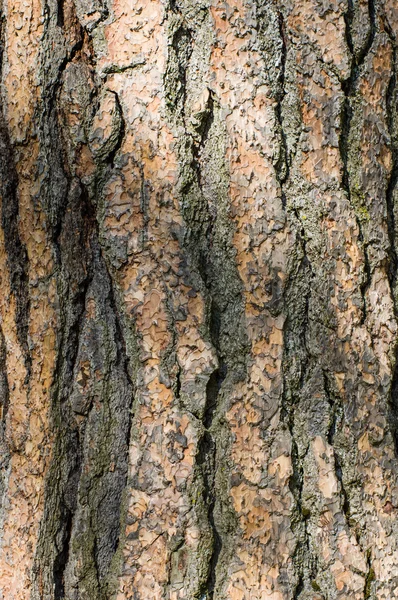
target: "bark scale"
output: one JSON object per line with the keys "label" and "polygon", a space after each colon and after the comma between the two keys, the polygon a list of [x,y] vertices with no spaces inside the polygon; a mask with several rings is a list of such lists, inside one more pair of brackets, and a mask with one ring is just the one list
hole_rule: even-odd
{"label": "bark scale", "polygon": [[1,411],[0,598],[7,600],[194,600],[389,600],[398,597],[398,370],[396,366],[398,298],[398,178],[397,45],[398,9],[394,0],[225,0],[113,0],[3,0],[1,26],[0,227],[0,397]]}

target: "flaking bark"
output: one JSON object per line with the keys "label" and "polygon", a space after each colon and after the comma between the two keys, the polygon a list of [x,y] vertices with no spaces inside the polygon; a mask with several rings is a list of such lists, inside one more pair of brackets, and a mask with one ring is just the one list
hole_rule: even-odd
{"label": "flaking bark", "polygon": [[398,393],[397,340],[398,167],[397,40],[398,12],[394,0],[170,1],[35,0],[3,2],[1,20],[0,227],[0,469],[0,597],[4,600],[257,600],[390,600],[398,597]]}

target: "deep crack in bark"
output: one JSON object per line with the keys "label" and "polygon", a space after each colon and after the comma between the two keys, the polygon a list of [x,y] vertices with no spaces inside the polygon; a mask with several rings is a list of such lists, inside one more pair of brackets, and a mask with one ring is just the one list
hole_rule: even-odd
{"label": "deep crack in bark", "polygon": [[347,525],[353,534],[360,548],[361,546],[357,530],[352,523],[351,509],[349,495],[344,482],[343,475],[341,458],[335,443],[335,436],[337,428],[337,423],[340,418],[341,421],[342,410],[343,410],[341,400],[332,389],[329,380],[327,373],[323,370],[324,388],[327,400],[331,410],[331,419],[328,434],[328,443],[333,449],[333,453],[335,465],[335,471],[336,477],[340,485],[341,501],[341,506]]}
{"label": "deep crack in bark", "polygon": [[[228,359],[222,338],[223,334],[222,307],[226,303],[229,292],[225,288],[220,294],[219,283],[219,255],[220,248],[216,247],[218,208],[209,206],[203,192],[206,181],[206,172],[203,163],[203,154],[212,138],[212,131],[215,125],[215,114],[218,109],[216,98],[211,90],[207,89],[207,101],[200,114],[196,116],[196,125],[193,131],[189,130],[186,112],[187,94],[187,80],[186,73],[193,50],[194,34],[189,29],[175,4],[171,3],[171,11],[181,19],[181,25],[171,33],[171,50],[165,76],[165,93],[170,111],[171,119],[183,127],[185,135],[179,134],[181,169],[183,180],[180,189],[183,216],[187,227],[185,239],[185,249],[189,254],[202,282],[208,309],[208,326],[212,344],[218,358],[218,368],[210,375],[206,389],[206,399],[202,421],[204,430],[198,444],[197,463],[203,487],[203,503],[207,512],[207,519],[212,537],[212,547],[208,565],[207,579],[202,581],[201,592],[209,600],[216,597],[218,567],[223,547],[223,535],[216,518],[217,486],[218,467],[217,463],[218,441],[219,432],[213,427],[222,394],[222,387],[227,377],[228,369]],[[199,7],[200,19],[204,17]],[[222,253],[227,253],[227,248],[223,247]]]}
{"label": "deep crack in bark", "polygon": [[218,402],[221,387],[227,375],[227,366],[220,352],[219,334],[220,330],[220,315],[215,304],[212,299],[210,329],[213,345],[217,352],[219,366],[211,375],[206,386],[206,401],[203,419],[205,430],[198,447],[198,463],[202,469],[204,489],[204,502],[208,509],[208,518],[213,534],[213,549],[209,564],[209,572],[205,587],[207,595],[207,600],[213,600],[215,591],[217,566],[222,547],[222,538],[217,527],[214,516],[214,512],[216,501],[216,489],[215,484],[217,467],[216,463],[217,441],[212,433],[211,428]]}
{"label": "deep crack in bark", "polygon": [[372,567],[371,560],[371,550],[368,550],[366,557],[367,571],[365,578],[364,595],[364,600],[370,600],[372,596],[372,583],[376,580],[375,573]]}
{"label": "deep crack in bark", "polygon": [[[387,222],[390,248],[388,270],[388,276],[394,304],[394,309],[395,317],[398,318],[398,304],[397,273],[398,263],[395,198],[398,180],[398,128],[396,102],[397,100],[397,48],[395,35],[385,22],[385,28],[388,34],[393,50],[393,71],[389,83],[386,101],[388,129],[391,141],[392,165],[391,171],[386,193]],[[391,385],[390,396],[389,401],[391,413],[391,426],[394,442],[396,455],[398,455],[398,343],[395,350],[395,363]]]}
{"label": "deep crack in bark", "polygon": [[275,109],[280,132],[281,141],[280,146],[280,152],[277,163],[275,165],[275,169],[281,190],[282,204],[285,209],[286,207],[286,197],[283,187],[289,177],[290,168],[288,147],[286,135],[284,128],[282,107],[284,98],[286,94],[285,87],[285,78],[287,51],[287,45],[283,13],[279,10],[278,15],[280,39],[282,43],[281,56],[281,65],[279,79],[279,88],[277,96],[276,108]]}
{"label": "deep crack in bark", "polygon": [[[58,336],[56,365],[57,385],[53,390],[54,415],[57,431],[53,456],[45,491],[46,499],[34,569],[36,582],[44,581],[46,586],[54,585],[56,598],[64,598],[70,588],[70,572],[66,583],[66,572],[70,560],[76,561],[76,553],[83,551],[82,544],[87,544],[77,574],[78,586],[84,572],[97,582],[88,592],[90,598],[107,598],[107,575],[113,557],[118,548],[121,528],[120,515],[122,495],[126,486],[128,470],[128,449],[132,416],[130,408],[133,397],[133,391],[123,330],[112,285],[112,279],[101,252],[96,212],[88,191],[70,174],[66,155],[58,150],[60,127],[55,101],[62,82],[62,74],[70,62],[75,60],[83,44],[83,31],[81,36],[59,64],[56,77],[49,74],[44,86],[48,105],[41,128],[42,146],[49,158],[47,178],[51,177],[59,182],[60,193],[56,199],[50,198],[45,207],[50,220],[55,257],[58,263],[57,281],[60,304],[60,327]],[[107,317],[104,322],[108,322],[102,343],[109,345],[110,356],[105,359],[101,403],[104,420],[97,423],[91,418],[93,403],[81,409],[71,405],[70,395],[77,378],[77,360],[83,334],[87,336],[86,302],[89,291]],[[115,156],[121,146],[124,136],[123,110],[115,93],[116,108],[120,117],[120,127],[115,145],[105,158],[105,169],[112,169]],[[86,440],[87,430],[104,455],[92,475],[82,469],[91,459]],[[87,536],[74,529],[77,512],[80,520],[86,518]],[[116,376],[118,380],[119,393],[112,396],[111,387]],[[87,506],[88,514],[82,513],[82,503]],[[92,351],[98,353],[101,344]],[[124,403],[124,396],[130,400]]]}
{"label": "deep crack in bark", "polygon": [[[311,562],[311,550],[307,522],[310,515],[303,510],[302,501],[303,480],[304,470],[303,463],[305,456],[300,456],[296,438],[295,425],[294,421],[296,408],[306,380],[310,359],[305,341],[308,324],[308,315],[311,292],[311,284],[303,290],[299,288],[295,291],[295,285],[313,278],[312,268],[306,253],[305,239],[301,238],[301,245],[303,254],[299,265],[286,292],[287,315],[284,328],[284,339],[285,347],[282,372],[283,372],[283,390],[281,412],[281,419],[285,422],[291,436],[291,450],[292,474],[289,480],[289,487],[295,502],[295,512],[292,516],[292,529],[297,538],[297,544],[292,559],[295,566],[297,581],[293,593],[293,600],[297,600],[304,589],[305,581],[304,564]],[[301,367],[299,375],[289,373],[292,358],[296,355],[296,343],[299,338],[305,349],[301,352],[300,361]],[[296,307],[295,301],[296,292],[301,296],[301,307]],[[290,301],[294,309],[291,317],[289,313]],[[307,446],[305,453],[309,451]]]}
{"label": "deep crack in bark", "polygon": [[[352,203],[352,193],[350,181],[349,152],[351,127],[354,111],[352,103],[357,93],[358,82],[361,75],[361,68],[364,64],[373,44],[376,33],[376,12],[374,0],[368,0],[368,9],[370,26],[367,38],[362,48],[356,54],[352,34],[352,28],[354,13],[353,0],[349,0],[348,5],[348,9],[344,16],[345,22],[345,32],[347,44],[351,54],[351,64],[349,76],[342,83],[342,90],[344,94],[344,98],[341,115],[341,132],[339,140],[339,146],[342,163],[342,188],[346,192],[348,200]],[[367,248],[367,242],[364,235],[362,223],[355,210],[359,234],[359,238],[363,245],[364,261],[364,275],[363,280],[360,286],[363,304],[363,312],[361,324],[364,324],[367,316],[366,294],[371,282],[371,268]]]}
{"label": "deep crack in bark", "polygon": [[10,277],[10,288],[15,300],[15,320],[18,340],[23,353],[26,371],[26,382],[28,382],[31,371],[32,359],[30,353],[28,335],[30,307],[29,282],[28,274],[29,262],[27,252],[19,234],[18,225],[19,218],[18,179],[14,163],[14,153],[3,117],[0,116],[0,154],[2,158],[0,162],[0,187],[2,203],[2,227],[4,235],[4,241]]}

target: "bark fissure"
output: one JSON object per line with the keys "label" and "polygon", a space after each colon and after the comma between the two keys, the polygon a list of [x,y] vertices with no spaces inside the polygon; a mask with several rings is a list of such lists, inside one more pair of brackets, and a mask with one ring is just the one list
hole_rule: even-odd
{"label": "bark fissure", "polygon": [[358,92],[358,83],[362,73],[362,68],[371,50],[376,34],[376,10],[374,0],[368,0],[368,9],[370,26],[367,38],[359,51],[355,53],[352,30],[354,15],[354,8],[352,0],[348,1],[348,9],[344,16],[345,20],[345,33],[347,45],[351,54],[351,63],[349,77],[342,82],[342,89],[344,97],[341,114],[339,146],[342,163],[342,176],[341,183],[349,201],[353,203],[359,232],[359,239],[362,243],[364,258],[364,272],[360,288],[363,304],[363,311],[361,324],[365,323],[367,314],[366,294],[371,282],[371,267],[367,247],[368,243],[365,236],[363,226],[353,199],[350,179],[351,179],[349,155],[351,127],[355,109],[355,102]]}
{"label": "bark fissure", "polygon": [[7,376],[7,353],[6,342],[4,334],[2,327],[0,327],[0,422],[4,422],[6,418],[9,406],[10,400],[10,393],[8,381]]}
{"label": "bark fissure", "polygon": [[282,43],[281,50],[281,63],[279,79],[279,89],[277,95],[276,114],[281,136],[280,153],[278,160],[275,166],[275,170],[277,175],[278,181],[281,187],[282,198],[282,202],[284,209],[286,206],[286,199],[283,187],[289,177],[290,170],[287,137],[284,129],[283,102],[286,94],[285,87],[285,77],[287,53],[287,43],[284,18],[282,12],[278,11],[278,18],[280,38]]}
{"label": "bark fissure", "polygon": [[[91,194],[71,172],[68,156],[60,148],[61,131],[58,98],[64,74],[72,62],[81,60],[79,54],[85,41],[81,27],[78,39],[67,53],[59,59],[58,65],[50,67],[44,86],[47,108],[41,127],[42,152],[47,164],[46,178],[58,182],[58,197],[49,197],[45,207],[48,213],[57,264],[57,281],[60,310],[58,331],[55,387],[53,391],[53,424],[57,427],[52,461],[47,479],[45,498],[46,509],[42,521],[35,565],[36,591],[39,599],[55,585],[56,598],[70,597],[72,593],[84,598],[107,598],[110,592],[111,565],[120,545],[122,496],[126,487],[128,453],[131,425],[131,406],[133,390],[122,326],[114,295],[112,280],[101,251],[96,211]],[[123,111],[118,98],[114,93],[119,127],[118,134],[100,160],[106,169],[112,169],[116,153],[120,150],[124,137]],[[90,304],[97,305],[98,325],[90,325]],[[96,441],[99,453],[94,462],[89,438]],[[48,19],[48,34],[51,39],[53,20]],[[84,391],[88,385],[94,389],[85,397]],[[82,353],[88,353],[88,360],[82,360]],[[103,166],[97,178],[103,179]],[[52,59],[48,56],[43,56],[43,62]],[[97,194],[99,186],[94,184]]]}
{"label": "bark fissure", "polygon": [[109,298],[112,311],[115,316],[116,338],[120,343],[122,347],[118,347],[119,360],[122,365],[129,387],[131,395],[130,405],[127,407],[128,415],[128,419],[125,438],[126,440],[125,454],[126,458],[126,466],[124,480],[120,486],[118,507],[120,515],[120,522],[116,531],[116,539],[114,545],[113,554],[115,556],[120,546],[122,529],[125,525],[122,519],[122,496],[128,481],[128,449],[131,437],[131,432],[134,414],[135,403],[134,402],[134,394],[135,386],[133,380],[133,365],[131,365],[131,359],[128,352],[126,339],[124,333],[122,320],[116,299],[113,285],[113,281],[106,263],[105,257],[103,261],[105,267],[109,282],[110,289],[109,294]]}
{"label": "bark fissure", "polygon": [[7,484],[7,477],[10,459],[9,445],[5,435],[6,419],[10,402],[10,393],[7,375],[7,353],[6,342],[2,327],[0,327],[0,527],[2,526],[3,506]]}
{"label": "bark fissure", "polygon": [[[388,275],[392,295],[394,303],[395,316],[398,317],[398,303],[397,280],[398,259],[397,244],[396,217],[396,204],[395,199],[397,190],[398,176],[398,126],[396,106],[397,96],[397,52],[396,37],[386,21],[384,25],[390,40],[393,52],[392,59],[393,71],[388,86],[386,98],[387,122],[391,142],[392,166],[386,193],[387,224],[390,247],[389,252]],[[391,426],[395,447],[395,452],[398,456],[398,344],[395,350],[395,365],[391,385],[389,401],[391,413]]]}
{"label": "bark fissure", "polygon": [[106,162],[109,164],[111,169],[115,168],[114,167],[114,160],[116,155],[120,150],[122,146],[125,136],[126,125],[124,119],[123,110],[117,92],[111,92],[114,94],[116,105],[116,109],[120,118],[120,124],[118,132],[117,137],[114,143],[114,147],[110,151],[106,158]]}
{"label": "bark fissure", "polygon": [[[70,427],[70,419],[68,413],[68,399],[73,380],[78,353],[79,343],[88,290],[94,275],[90,262],[86,255],[87,247],[91,247],[93,228],[92,212],[88,210],[88,222],[84,215],[84,209],[80,209],[80,216],[83,220],[84,226],[75,224],[74,229],[78,236],[82,233],[83,238],[68,240],[66,250],[64,247],[65,239],[61,239],[63,227],[69,233],[71,229],[65,222],[65,214],[60,217],[58,240],[57,244],[60,267],[58,282],[58,293],[60,301],[60,322],[58,340],[57,362],[55,371],[58,375],[53,393],[53,416],[57,431],[52,463],[49,474],[47,504],[50,508],[50,513],[44,516],[41,527],[42,542],[39,546],[38,556],[48,553],[48,529],[53,531],[52,535],[55,543],[53,563],[53,576],[59,600],[64,597],[64,573],[69,555],[72,522],[77,503],[78,492],[77,488],[82,466],[81,445],[79,433]],[[80,197],[75,197],[69,215],[76,210]],[[38,574],[43,569],[39,557]],[[80,259],[87,262],[81,264]],[[82,256],[77,255],[82,251]]]}
{"label": "bark fissure", "polygon": [[372,552],[368,549],[366,556],[367,572],[365,577],[364,596],[364,600],[370,600],[372,596],[372,591],[373,585],[372,585],[376,578],[374,570],[372,566],[371,557]]}
{"label": "bark fissure", "polygon": [[26,382],[30,379],[32,361],[29,346],[29,322],[30,304],[28,271],[29,263],[26,249],[20,237],[18,228],[19,214],[19,201],[17,193],[18,185],[18,178],[14,163],[14,151],[2,116],[0,122],[0,154],[2,158],[0,162],[0,173],[2,208],[2,226],[10,276],[10,288],[15,300],[15,320],[18,339],[23,352],[26,371]]}
{"label": "bark fissure", "polygon": [[68,66],[75,58],[81,50],[83,45],[83,31],[80,26],[77,39],[70,49],[65,49],[65,38],[59,36],[60,29],[48,16],[46,35],[51,39],[55,29],[57,37],[57,43],[61,48],[60,52],[50,56],[45,53],[42,57],[43,68],[42,95],[41,101],[37,113],[44,105],[45,109],[40,111],[42,116],[38,121],[40,125],[40,147],[42,167],[45,171],[45,182],[49,185],[43,186],[45,190],[42,201],[48,220],[51,229],[54,246],[53,250],[57,261],[60,261],[59,254],[58,239],[61,233],[63,216],[65,212],[71,185],[71,176],[67,173],[65,168],[67,161],[64,148],[61,143],[62,138],[59,124],[58,93],[62,84],[62,76]]}
{"label": "bark fissure", "polygon": [[[26,248],[20,237],[18,227],[19,214],[18,183],[18,176],[15,166],[15,155],[7,127],[4,108],[0,116],[0,177],[2,209],[2,226],[10,276],[10,288],[15,298],[16,306],[15,320],[18,339],[23,352],[26,371],[26,377],[25,384],[29,381],[32,363],[29,346],[28,336],[30,305],[28,272],[29,264]],[[5,33],[4,29],[5,19],[3,15],[3,5],[1,5],[0,30],[0,78],[2,77],[3,69],[4,37]],[[3,417],[5,418],[6,409],[3,409]],[[4,107],[6,104],[2,97]]]}
{"label": "bark fissure", "polygon": [[[292,423],[289,423],[289,430],[292,437],[292,448],[291,452],[292,468],[292,475],[289,481],[289,486],[296,503],[297,513],[297,523],[292,522],[292,528],[301,539],[298,543],[292,558],[295,568],[296,576],[297,580],[293,592],[293,600],[297,600],[304,588],[305,582],[304,566],[306,559],[310,554],[309,539],[307,524],[308,514],[303,513],[302,501],[303,479],[303,471],[302,462],[304,457],[299,455],[297,445],[294,436],[294,429]],[[303,532],[298,532],[303,529],[304,528]]]}
{"label": "bark fissure", "polygon": [[202,421],[205,429],[198,447],[198,464],[202,467],[202,471],[204,488],[203,493],[205,505],[207,506],[209,523],[212,529],[213,541],[212,553],[209,562],[209,571],[204,591],[208,600],[213,600],[215,591],[218,561],[222,550],[222,539],[216,523],[214,514],[216,501],[216,472],[217,440],[211,429],[223,382],[225,381],[228,371],[227,366],[220,352],[220,316],[219,312],[212,298],[210,316],[210,332],[213,344],[216,350],[219,366],[210,376],[206,388],[206,402]]}
{"label": "bark fissure", "polygon": [[[205,147],[208,140],[211,128],[214,122],[214,112],[215,108],[214,106],[215,100],[212,92],[209,90],[208,100],[207,101],[206,106],[201,116],[201,121],[198,129],[199,139],[192,138],[192,169],[196,174],[198,188],[200,189],[204,188],[203,187],[201,160],[200,161],[201,153]],[[212,226],[211,221],[209,224],[210,230]]]}
{"label": "bark fissure", "polygon": [[[62,375],[62,379],[58,378],[54,394],[55,402],[61,404],[67,401],[67,395],[71,385],[78,352],[78,344],[85,308],[88,289],[92,282],[94,275],[90,254],[95,218],[92,206],[86,193],[79,185],[73,190],[70,183],[69,187],[70,203],[69,223],[65,226],[66,206],[64,215],[60,215],[59,228],[54,232],[57,255],[59,260],[58,283],[58,292],[60,307],[60,318],[56,372]],[[63,240],[60,239],[63,232],[63,227],[67,231],[75,219],[71,214],[75,209],[85,226],[80,229],[75,229],[77,236],[72,240],[66,240],[67,232]],[[77,255],[79,251],[83,252],[81,256]]]}
{"label": "bark fissure", "polygon": [[[107,579],[108,569],[119,546],[120,532],[120,511],[123,491],[127,481],[127,459],[132,417],[131,411],[132,393],[133,388],[125,342],[112,286],[112,281],[106,268],[97,239],[98,233],[94,224],[90,246],[92,254],[91,263],[85,285],[85,292],[82,296],[78,327],[72,325],[67,317],[65,326],[70,335],[63,339],[61,347],[74,348],[72,356],[64,355],[60,369],[67,376],[58,395],[59,426],[52,467],[50,473],[47,503],[52,509],[52,514],[46,516],[42,525],[43,553],[48,553],[48,527],[57,529],[56,538],[63,540],[54,558],[54,581],[59,591],[59,599],[65,597],[65,573],[70,559],[76,552],[76,547],[82,547],[84,563],[81,567],[82,578],[89,577],[91,587],[86,592],[90,598],[107,597]],[[116,354],[111,363],[105,367],[102,397],[104,415],[103,425],[91,433],[106,453],[95,468],[93,473],[82,476],[82,469],[89,459],[85,440],[95,409],[95,402],[91,401],[87,407],[71,407],[68,396],[77,372],[77,356],[82,343],[83,319],[87,309],[87,294],[92,298],[93,288],[99,285],[95,282],[103,281],[104,295],[101,300],[101,292],[97,297],[97,302],[109,304],[109,318],[114,320],[114,346]],[[130,397],[130,402],[122,409],[125,413],[117,431],[113,429],[113,415],[108,404],[111,400],[112,370],[119,369],[126,381],[126,397]],[[88,504],[89,539],[79,538],[78,530],[74,531],[72,526],[76,519],[77,511],[82,504]],[[106,483],[109,469],[117,475],[113,484]],[[74,425],[73,410],[86,425]],[[109,485],[109,497],[102,508],[104,489]],[[59,479],[60,485],[54,488],[53,479]],[[113,461],[118,464],[117,471],[112,466]],[[71,306],[70,298],[66,303],[67,308]],[[75,338],[71,342],[71,329]],[[112,451],[113,437],[116,445]],[[113,410],[122,410],[116,405]],[[75,548],[71,554],[71,543]],[[43,562],[42,555],[37,561]],[[108,344],[106,337],[102,343]],[[123,450],[124,455],[116,454]],[[66,264],[71,265],[68,258]],[[86,542],[89,546],[84,550]]]}
{"label": "bark fissure", "polygon": [[[296,268],[292,266],[284,295],[286,317],[283,330],[284,354],[282,363],[283,387],[281,402],[281,419],[289,431],[291,442],[291,475],[289,479],[289,486],[294,502],[291,523],[291,528],[296,538],[296,545],[292,557],[295,575],[295,581],[292,591],[292,600],[298,600],[304,591],[308,579],[315,579],[316,563],[311,548],[311,540],[308,524],[310,513],[303,505],[303,492],[305,469],[304,463],[309,452],[309,443],[302,445],[300,433],[295,422],[296,414],[300,408],[300,401],[311,366],[311,356],[307,346],[307,339],[309,324],[309,308],[312,294],[311,285],[314,275],[307,251],[306,232],[300,217],[299,208],[293,207],[292,212],[295,218],[298,238],[299,256]],[[279,10],[276,12],[280,45],[278,59],[280,67],[277,76],[277,86],[274,93],[276,102],[275,112],[280,140],[278,158],[274,166],[277,180],[280,186],[283,209],[287,209],[287,192],[289,188],[290,166],[288,139],[285,128],[283,104],[286,96],[286,68],[289,39],[287,35],[284,14]],[[300,367],[295,367],[296,350],[302,342],[299,355]],[[300,306],[295,301],[296,293],[300,298]],[[264,54],[267,62],[271,59],[271,55]]]}
{"label": "bark fissure", "polygon": [[[281,193],[282,206],[286,209],[286,196],[284,187],[290,177],[290,162],[288,138],[285,127],[284,102],[286,98],[286,73],[289,38],[286,28],[285,18],[283,12],[277,8],[274,3],[264,4],[256,1],[256,19],[255,26],[257,34],[257,42],[267,68],[263,75],[265,77],[275,101],[276,132],[279,138],[278,154],[274,163],[275,174],[280,187]],[[270,27],[270,20],[274,23],[276,30],[271,32]],[[271,65],[276,60],[274,69],[269,69]]]}
{"label": "bark fissure", "polygon": [[69,548],[72,530],[72,523],[73,515],[70,510],[66,509],[62,519],[64,525],[63,538],[62,544],[60,550],[54,560],[53,571],[54,593],[54,600],[62,600],[65,598],[64,577],[64,573],[69,557]]}
{"label": "bark fissure", "polygon": [[[216,598],[222,583],[223,556],[228,552],[225,539],[228,528],[224,522],[225,513],[229,514],[228,499],[220,496],[219,491],[223,475],[219,464],[225,459],[220,441],[225,432],[221,410],[228,402],[228,390],[231,383],[244,377],[244,364],[247,349],[243,349],[239,327],[242,311],[241,285],[231,249],[232,224],[226,215],[227,189],[213,189],[211,198],[206,196],[205,190],[209,188],[208,153],[211,152],[211,160],[219,161],[217,176],[225,177],[225,157],[218,147],[218,139],[226,134],[221,130],[220,111],[215,93],[207,87],[201,92],[204,100],[198,113],[192,114],[192,99],[189,95],[187,71],[195,49],[195,35],[174,3],[171,7],[170,23],[177,16],[180,20],[179,27],[171,26],[169,59],[164,80],[165,94],[170,113],[170,119],[179,132],[178,152],[180,163],[180,194],[182,214],[187,227],[184,243],[184,247],[197,274],[206,299],[208,331],[219,365],[209,377],[202,418],[203,432],[199,440],[196,462],[202,485],[203,502],[212,539],[208,557],[207,578],[203,580],[200,593],[209,600]],[[203,25],[207,12],[198,6],[197,21]]]}
{"label": "bark fissure", "polygon": [[389,179],[386,193],[387,221],[390,247],[389,279],[393,296],[395,292],[398,261],[396,242],[396,225],[394,195],[398,180],[398,153],[397,134],[395,130],[396,126],[395,122],[396,118],[394,102],[396,99],[397,79],[396,75],[397,61],[397,50],[395,40],[390,36],[393,49],[393,72],[389,82],[387,93],[387,103],[386,101],[388,127],[391,141],[392,163],[391,173]]}
{"label": "bark fissure", "polygon": [[349,493],[346,487],[343,476],[342,461],[335,439],[338,423],[342,424],[343,406],[340,395],[336,394],[329,380],[328,372],[323,371],[324,387],[326,398],[331,410],[329,431],[327,436],[329,445],[333,448],[333,454],[335,466],[335,474],[340,486],[341,506],[345,519],[347,525],[354,536],[359,547],[361,547],[358,530],[352,520],[352,510],[351,510]]}
{"label": "bark fissure", "polygon": [[64,0],[57,0],[57,26],[61,28],[63,28],[65,19],[64,18]]}
{"label": "bark fissure", "polygon": [[[210,303],[209,330],[213,346],[216,352],[218,367],[210,376],[206,388],[206,399],[202,422],[205,430],[198,445],[198,456],[197,461],[202,473],[204,502],[207,507],[208,520],[212,531],[212,550],[209,562],[209,567],[207,580],[202,591],[208,600],[216,598],[219,570],[219,564],[223,550],[223,533],[217,517],[217,503],[222,503],[223,499],[218,496],[219,454],[221,450],[219,442],[221,433],[219,426],[221,402],[228,389],[222,386],[230,379],[228,364],[234,357],[226,354],[226,349],[221,338],[223,332],[222,315],[218,302],[220,298],[215,289],[214,278],[218,276],[211,261],[211,254],[204,259],[203,255],[199,265],[201,276],[206,288]],[[211,228],[210,226],[206,234],[210,236]],[[216,429],[214,424],[217,418]]]}
{"label": "bark fissure", "polygon": [[[311,357],[307,347],[306,339],[309,325],[309,305],[311,297],[311,283],[307,287],[305,282],[310,281],[314,276],[307,254],[305,238],[301,234],[300,241],[302,256],[297,271],[290,274],[290,284],[287,288],[285,297],[287,314],[284,329],[285,350],[282,369],[283,375],[283,388],[281,412],[281,418],[285,423],[289,431],[291,439],[291,450],[292,472],[289,482],[289,487],[295,502],[295,509],[292,516],[292,529],[298,539],[295,551],[292,557],[296,575],[296,582],[293,592],[293,599],[297,600],[305,587],[305,566],[311,564],[311,557],[310,536],[308,530],[308,520],[310,513],[304,509],[302,499],[304,471],[304,461],[309,449],[309,444],[299,450],[298,441],[300,437],[295,425],[295,414],[299,407],[300,400],[311,365]],[[298,346],[301,352],[297,358],[301,361],[298,373],[294,363]],[[300,307],[295,304],[296,293],[300,298]]]}

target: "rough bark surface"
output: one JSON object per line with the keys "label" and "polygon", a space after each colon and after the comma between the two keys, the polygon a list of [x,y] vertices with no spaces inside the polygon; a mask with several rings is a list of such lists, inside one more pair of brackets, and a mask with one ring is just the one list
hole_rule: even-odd
{"label": "rough bark surface", "polygon": [[1,0],[0,229],[0,599],[5,600],[398,600],[398,157],[398,4],[393,0]]}

